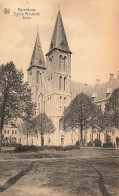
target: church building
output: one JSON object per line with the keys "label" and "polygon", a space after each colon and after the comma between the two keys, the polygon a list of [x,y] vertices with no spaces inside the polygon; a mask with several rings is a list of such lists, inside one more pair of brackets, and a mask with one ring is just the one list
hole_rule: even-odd
{"label": "church building", "polygon": [[37,103],[37,107],[36,112],[37,116],[40,113],[44,113],[50,118],[51,118],[55,126],[55,133],[51,135],[45,135],[44,138],[44,144],[47,145],[51,144],[52,145],[68,145],[70,140],[67,136],[67,143],[65,140],[65,133],[61,130],[60,129],[60,118],[62,115],[64,110],[69,104],[71,100],[71,55],[72,53],[69,48],[64,28],[60,11],[58,11],[57,17],[55,25],[53,34],[52,36],[49,50],[46,55],[46,64],[44,57],[40,41],[39,34],[37,33],[36,41],[35,44],[31,60],[30,65],[27,71],[28,73],[28,82],[33,94],[33,102]]}
{"label": "church building", "polygon": [[[28,82],[33,94],[33,101],[37,104],[36,113],[37,116],[40,113],[44,113],[52,120],[55,127],[55,132],[52,134],[45,134],[43,141],[44,145],[72,145],[76,144],[76,142],[80,137],[79,130],[72,131],[72,130],[66,133],[62,130],[60,123],[60,119],[63,114],[65,107],[67,107],[75,96],[80,93],[83,92],[90,96],[95,103],[104,111],[105,106],[113,90],[119,87],[119,71],[116,79],[114,79],[114,75],[110,73],[110,78],[108,82],[101,84],[99,79],[96,80],[95,86],[91,86],[86,84],[71,82],[71,56],[72,52],[69,48],[64,28],[60,11],[58,11],[57,17],[50,45],[49,50],[46,55],[46,63],[43,53],[40,41],[39,34],[37,33],[36,41],[35,44],[29,68],[27,69],[28,77]],[[91,129],[87,130],[89,131],[85,130],[83,136],[87,144],[88,142],[92,142],[96,139],[100,139],[103,145],[106,141],[105,132],[99,133],[93,133]],[[118,129],[115,133],[111,133],[111,140],[115,145],[117,136],[117,134],[119,138],[119,132]],[[37,139],[34,138],[34,145],[41,145],[41,139],[39,134]]]}

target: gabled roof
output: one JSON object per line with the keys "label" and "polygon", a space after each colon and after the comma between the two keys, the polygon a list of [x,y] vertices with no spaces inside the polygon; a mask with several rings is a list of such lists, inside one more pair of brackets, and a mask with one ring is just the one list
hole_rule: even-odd
{"label": "gabled roof", "polygon": [[60,10],[57,15],[56,23],[55,24],[54,31],[52,37],[50,46],[49,51],[46,55],[54,49],[59,49],[69,53],[71,53],[70,49],[69,48],[65,32],[63,24],[61,15]]}
{"label": "gabled roof", "polygon": [[36,41],[35,44],[32,56],[29,68],[32,68],[30,67],[35,66],[41,68],[46,68],[45,65],[45,61],[42,49],[40,41],[39,34],[37,33]]}
{"label": "gabled roof", "polygon": [[71,85],[72,99],[78,94],[82,92],[86,93],[87,95],[91,97],[95,97],[96,99],[96,101],[100,101],[101,100],[106,99],[106,94],[109,94],[107,93],[111,94],[113,91],[115,89],[119,87],[119,79],[118,78],[114,79],[111,83],[110,81],[100,84],[92,86],[90,85],[85,86],[84,84],[79,82],[80,83],[72,82]]}

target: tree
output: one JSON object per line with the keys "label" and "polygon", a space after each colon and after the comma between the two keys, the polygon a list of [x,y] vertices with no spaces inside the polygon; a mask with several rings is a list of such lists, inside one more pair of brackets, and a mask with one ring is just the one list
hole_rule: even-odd
{"label": "tree", "polygon": [[111,131],[116,129],[119,128],[119,88],[115,89],[112,93],[112,94],[109,99],[109,100],[106,105],[105,110],[104,116],[105,122],[105,129],[107,129]]}
{"label": "tree", "polygon": [[71,102],[69,106],[65,109],[63,117],[61,119],[62,124],[65,131],[69,131],[75,129],[79,129],[80,131],[80,135],[81,141],[83,138],[83,131],[84,129],[88,129],[89,127],[96,128],[97,128],[97,121],[99,121],[99,117],[101,113],[101,111],[99,111],[97,106],[93,103],[92,102],[90,98],[85,94],[83,93],[81,93],[75,97]]}
{"label": "tree", "polygon": [[16,118],[21,118],[24,120],[29,121],[30,118],[34,115],[35,109],[35,105],[32,101],[32,96],[30,88],[28,88],[28,84],[25,82],[23,82],[23,74],[21,70],[17,70],[13,62],[10,62],[5,65],[1,65],[0,68],[0,149],[1,149],[2,140],[1,142],[2,134],[3,125],[11,121],[15,121],[18,119]]}
{"label": "tree", "polygon": [[39,133],[41,136],[41,144],[43,147],[44,143],[44,134],[50,134],[54,132],[55,130],[55,128],[51,119],[44,113],[40,113],[39,115],[35,117],[32,121],[32,126],[34,130],[35,133]]}
{"label": "tree", "polygon": [[27,139],[27,145],[29,145],[28,139],[29,137],[29,135],[33,135],[34,134],[34,130],[32,126],[32,119],[30,119],[26,121],[27,120],[25,120],[20,123],[18,128],[20,133],[26,135]]}

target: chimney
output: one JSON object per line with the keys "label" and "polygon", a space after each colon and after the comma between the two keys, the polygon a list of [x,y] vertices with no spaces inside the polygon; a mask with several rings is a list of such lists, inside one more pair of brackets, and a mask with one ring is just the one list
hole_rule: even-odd
{"label": "chimney", "polygon": [[111,88],[107,88],[106,95],[107,99],[108,98],[111,96],[112,90]]}
{"label": "chimney", "polygon": [[95,102],[97,98],[97,93],[93,93],[92,96],[92,101]]}
{"label": "chimney", "polygon": [[110,74],[109,82],[112,83],[114,79],[114,74]]}
{"label": "chimney", "polygon": [[100,79],[96,79],[96,86],[99,86],[100,82]]}

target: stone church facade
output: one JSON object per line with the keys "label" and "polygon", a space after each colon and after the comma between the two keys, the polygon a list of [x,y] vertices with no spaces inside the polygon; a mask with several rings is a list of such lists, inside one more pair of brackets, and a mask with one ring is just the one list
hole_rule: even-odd
{"label": "stone church facade", "polygon": [[[37,33],[36,41],[35,44],[32,56],[30,65],[27,71],[28,75],[28,80],[29,86],[32,90],[33,96],[33,101],[38,104],[37,105],[36,114],[43,113],[43,112],[50,118],[51,118],[55,126],[55,133],[51,135],[45,135],[44,138],[44,144],[49,145],[47,144],[58,145],[68,145],[69,141],[70,141],[68,137],[66,143],[66,139],[64,143],[65,132],[64,134],[60,129],[60,124],[59,122],[64,110],[69,104],[71,100],[71,54],[72,54],[69,48],[64,28],[60,11],[59,11],[57,15],[57,17],[51,41],[49,50],[47,54],[46,55],[46,64],[44,57],[40,41],[39,34]],[[66,134],[69,135],[71,134]]]}

